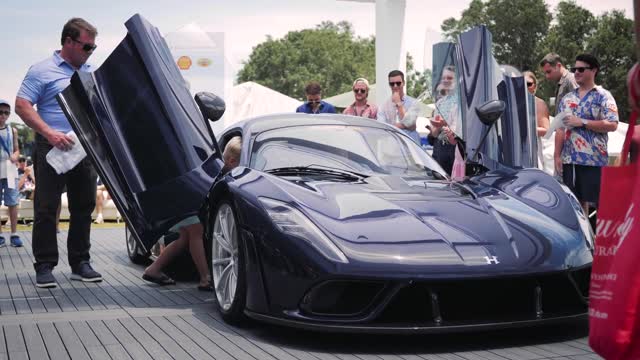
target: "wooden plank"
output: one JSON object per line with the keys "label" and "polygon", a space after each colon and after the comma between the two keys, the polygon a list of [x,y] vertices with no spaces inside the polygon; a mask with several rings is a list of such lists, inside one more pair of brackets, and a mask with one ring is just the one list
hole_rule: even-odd
{"label": "wooden plank", "polygon": [[118,341],[109,330],[102,321],[98,320],[91,320],[86,323],[91,329],[102,345],[106,348],[110,345],[117,345],[121,344]]}
{"label": "wooden plank", "polygon": [[69,359],[68,353],[56,329],[52,323],[43,323],[37,325],[39,329],[49,355],[53,359]]}
{"label": "wooden plank", "polygon": [[13,353],[27,352],[26,346],[22,332],[20,326],[16,325],[8,325],[4,327],[4,333],[6,341],[6,345],[7,353],[11,356],[12,352]]}
{"label": "wooden plank", "polygon": [[[110,271],[103,275],[103,282],[108,290],[109,294],[115,299],[120,299],[121,306],[146,307],[153,306],[145,301],[125,285],[121,283],[117,280],[117,276],[114,276]],[[127,305],[128,302],[132,305]]]}
{"label": "wooden plank", "polygon": [[87,347],[86,349],[89,355],[92,360],[111,360],[111,358],[108,353],[106,349],[106,348],[101,345],[99,346],[95,346]]}
{"label": "wooden plank", "polygon": [[58,322],[54,324],[69,354],[72,359],[89,359],[89,355],[83,345],[80,339],[71,326],[68,322]]}
{"label": "wooden plank", "polygon": [[16,314],[16,310],[13,302],[6,275],[3,271],[0,275],[0,315]]}
{"label": "wooden plank", "polygon": [[83,282],[71,280],[70,276],[70,272],[63,272],[58,278],[59,284],[64,287],[74,290],[84,301],[90,308],[86,310],[106,310],[106,308],[91,291],[84,286]]}
{"label": "wooden plank", "polygon": [[112,359],[124,360],[127,359],[132,359],[132,358],[127,352],[123,346],[119,344],[111,344],[113,345],[108,345],[104,347]]}
{"label": "wooden plank", "polygon": [[217,321],[209,314],[195,314],[194,317],[206,325],[210,328],[215,330],[234,344],[257,359],[272,359],[277,360],[277,358],[264,351],[248,339],[242,336],[221,322]]}
{"label": "wooden plank", "polygon": [[7,354],[7,350],[4,333],[4,327],[2,326],[0,326],[0,354]]}
{"label": "wooden plank", "polygon": [[84,321],[72,321],[70,323],[75,332],[78,336],[80,340],[83,345],[87,350],[91,347],[102,347],[103,345],[94,333],[88,323]]}
{"label": "wooden plank", "polygon": [[174,286],[157,286],[157,285],[149,283],[141,279],[141,274],[133,274],[126,268],[120,268],[115,270],[125,279],[131,284],[138,287],[142,291],[146,292],[159,302],[163,306],[172,306],[186,303],[183,299],[169,292],[160,292],[160,290],[165,290],[169,288],[174,288]]}
{"label": "wooden plank", "polygon": [[232,360],[236,358],[230,354],[213,341],[191,326],[181,318],[177,316],[170,316],[165,319],[191,340],[207,351],[212,357],[218,360]]}
{"label": "wooden plank", "polygon": [[31,313],[31,309],[25,297],[17,277],[17,274],[13,273],[7,273],[7,281],[13,302],[16,309],[16,314],[27,314]]}
{"label": "wooden plank", "polygon": [[86,302],[84,298],[80,295],[70,283],[62,272],[58,272],[53,274],[56,278],[58,285],[57,289],[61,290],[73,305],[77,311],[87,311],[92,310],[91,306]]}
{"label": "wooden plank", "polygon": [[118,320],[106,320],[104,322],[107,327],[118,340],[132,358],[137,359],[147,359],[152,360],[152,357],[146,352],[144,348],[119,322]]}
{"label": "wooden plank", "polygon": [[175,359],[181,359],[192,358],[186,351],[179,346],[175,340],[170,337],[163,331],[153,322],[148,318],[136,318],[135,321],[157,342]]}
{"label": "wooden plank", "polygon": [[150,317],[149,319],[154,323],[161,329],[173,340],[181,347],[192,357],[200,360],[209,359],[213,360],[214,358],[208,354],[192,340],[170,323],[166,318],[162,317]]}
{"label": "wooden plank", "polygon": [[[36,296],[38,296],[42,302],[46,312],[53,313],[62,312],[62,309],[59,304],[55,297],[54,293],[49,289],[35,287],[35,274],[32,270],[24,274],[25,278],[25,284],[28,280],[35,292]],[[28,285],[23,284],[23,288]]]}
{"label": "wooden plank", "polygon": [[151,356],[155,360],[173,359],[169,353],[165,351],[163,347],[155,340],[137,323],[131,318],[121,319],[120,322],[124,328],[126,328],[133,338],[137,340]]}
{"label": "wooden plank", "polygon": [[33,324],[22,324],[21,327],[24,336],[26,348],[31,359],[49,359],[49,357],[43,340],[37,325]]}
{"label": "wooden plank", "polygon": [[122,285],[120,286],[126,287],[130,291],[134,292],[138,296],[151,307],[157,307],[171,305],[173,304],[171,303],[166,304],[166,300],[164,303],[157,299],[149,289],[149,287],[142,287],[133,282],[127,277],[122,275],[117,269],[113,269],[112,274],[112,279],[109,281],[116,281]]}
{"label": "wooden plank", "polygon": [[236,359],[241,360],[251,360],[256,358],[252,356],[241,347],[237,345],[222,335],[215,329],[209,326],[191,314],[190,316],[181,316],[181,319],[195,329],[219,346]]}
{"label": "wooden plank", "polygon": [[24,295],[31,309],[31,313],[42,313],[47,312],[43,302],[40,298],[40,296],[35,289],[36,288],[32,282],[28,274],[24,273],[17,273],[16,275],[19,283],[22,289]]}

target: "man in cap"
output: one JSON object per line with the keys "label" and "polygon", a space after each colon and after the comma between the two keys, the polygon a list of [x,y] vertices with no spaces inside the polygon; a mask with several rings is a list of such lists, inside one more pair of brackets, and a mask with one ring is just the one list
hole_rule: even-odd
{"label": "man in cap", "polygon": [[364,78],[359,78],[354,81],[352,88],[354,93],[355,102],[348,106],[343,112],[343,114],[373,119],[377,119],[377,108],[375,104],[371,104],[368,100],[369,88],[369,82]]}

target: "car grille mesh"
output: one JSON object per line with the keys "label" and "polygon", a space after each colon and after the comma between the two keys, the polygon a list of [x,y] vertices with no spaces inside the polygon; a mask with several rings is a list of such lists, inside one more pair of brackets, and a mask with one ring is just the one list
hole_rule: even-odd
{"label": "car grille mesh", "polygon": [[495,323],[544,319],[584,314],[587,310],[587,299],[590,268],[570,272],[538,276],[491,279],[473,279],[442,281],[414,281],[402,283],[390,283],[353,281],[327,282],[308,293],[301,307],[306,316],[315,317],[319,320],[341,318],[346,321],[368,323],[375,325],[391,326],[401,324],[405,326],[436,326]]}

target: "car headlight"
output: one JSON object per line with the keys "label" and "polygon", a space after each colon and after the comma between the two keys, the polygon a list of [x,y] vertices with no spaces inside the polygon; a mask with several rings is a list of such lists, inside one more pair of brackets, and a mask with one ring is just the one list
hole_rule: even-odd
{"label": "car headlight", "polygon": [[568,187],[564,184],[560,184],[562,188],[567,194],[570,202],[575,211],[583,234],[588,245],[591,250],[594,246],[594,240],[595,236],[592,228],[590,223],[588,219],[585,215],[581,205],[579,201]]}
{"label": "car headlight", "polygon": [[258,197],[260,201],[275,225],[284,233],[306,241],[328,259],[337,262],[344,263],[348,263],[347,258],[339,248],[312,222],[300,211],[285,203],[277,200],[262,197]]}

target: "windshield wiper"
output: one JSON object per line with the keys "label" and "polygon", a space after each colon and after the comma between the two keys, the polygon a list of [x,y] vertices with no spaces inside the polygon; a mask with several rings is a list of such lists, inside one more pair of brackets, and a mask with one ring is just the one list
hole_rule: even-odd
{"label": "windshield wiper", "polygon": [[319,165],[312,164],[307,166],[284,167],[267,170],[265,172],[276,175],[285,175],[289,174],[294,175],[306,174],[313,175],[325,175],[334,176],[356,180],[367,178],[368,175],[342,169],[335,168]]}

